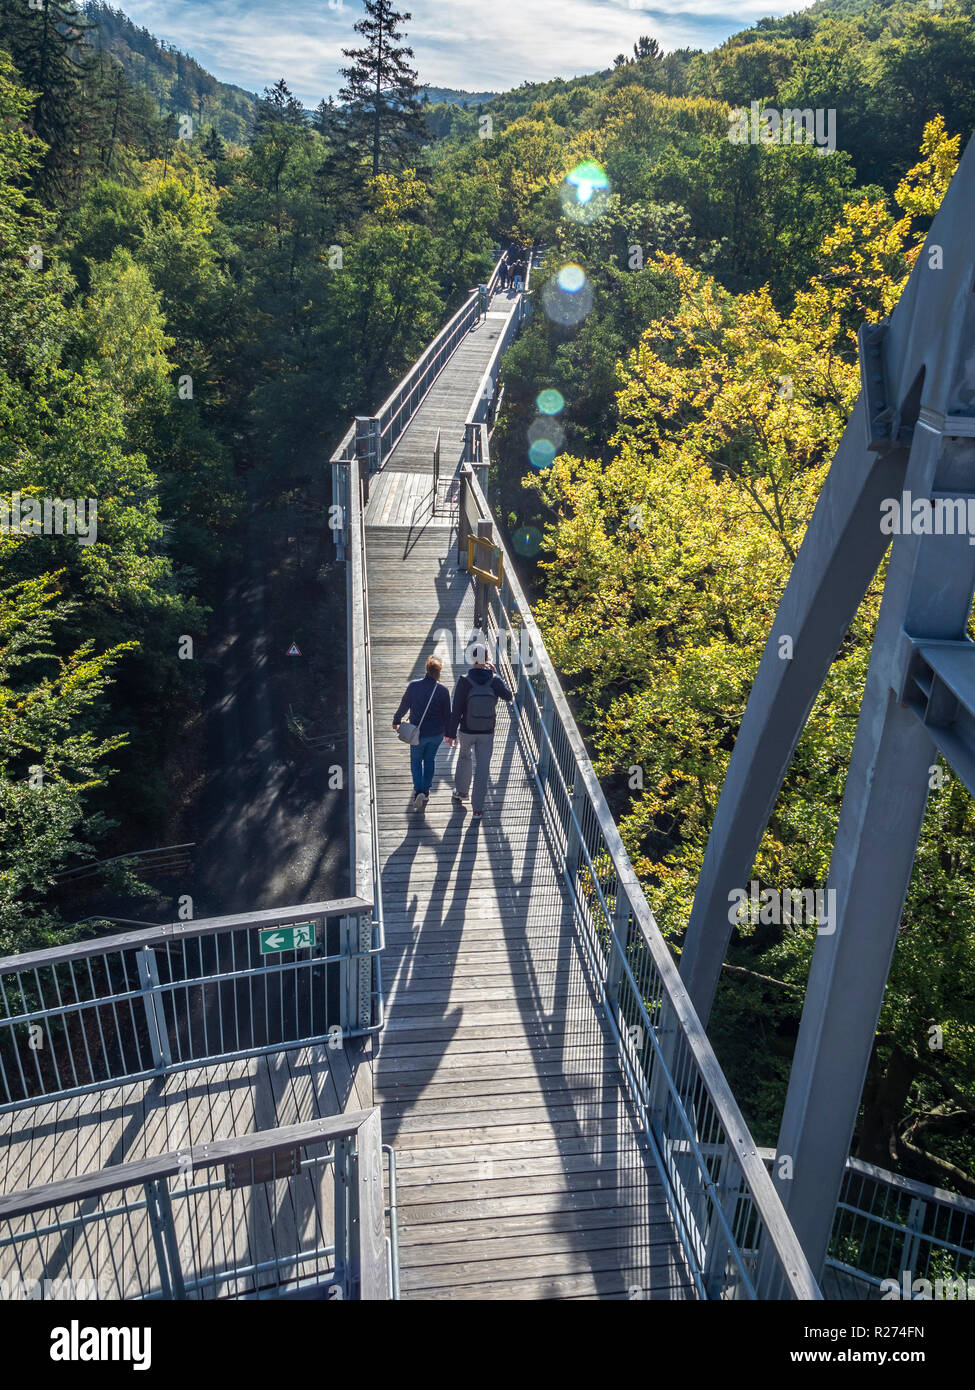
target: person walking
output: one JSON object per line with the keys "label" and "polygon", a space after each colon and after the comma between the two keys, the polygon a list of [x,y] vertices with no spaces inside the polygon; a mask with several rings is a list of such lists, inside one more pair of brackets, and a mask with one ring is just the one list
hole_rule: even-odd
{"label": "person walking", "polygon": [[[427,658],[425,676],[409,683],[392,722],[392,726],[402,739],[410,744],[411,766],[414,794],[411,809],[422,812],[428,801],[435,772],[436,754],[446,734],[451,711],[450,696],[440,681],[442,662],[433,655]],[[409,711],[410,725],[401,725],[403,715]]]}
{"label": "person walking", "polygon": [[473,785],[471,803],[473,820],[482,819],[488,785],[496,719],[496,709],[498,698],[511,703],[512,692],[489,662],[486,644],[478,639],[470,648],[471,669],[456,682],[447,730],[447,741],[452,745],[457,741],[460,749],[455,774],[454,804],[463,806]]}
{"label": "person walking", "polygon": [[498,291],[506,291],[508,287],[509,272],[507,259],[506,257],[500,261],[497,284]]}

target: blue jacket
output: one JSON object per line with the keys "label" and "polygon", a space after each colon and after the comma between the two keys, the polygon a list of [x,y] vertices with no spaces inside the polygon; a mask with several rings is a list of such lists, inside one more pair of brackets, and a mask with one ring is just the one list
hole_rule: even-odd
{"label": "blue jacket", "polygon": [[509,702],[513,699],[512,693],[507,685],[494,671],[484,667],[472,667],[467,673],[458,679],[454,691],[452,708],[447,727],[447,735],[452,738],[456,737],[458,725],[463,732],[471,732],[467,729],[465,717],[468,697],[474,684],[481,685],[489,685],[496,697]]}
{"label": "blue jacket", "polygon": [[[450,716],[450,699],[447,689],[440,683],[428,675],[410,683],[392,721],[398,725],[402,720],[404,714],[408,709],[410,722],[420,724],[420,740],[438,737],[443,738],[446,734],[448,720]],[[428,713],[421,721],[432,691],[435,691]]]}

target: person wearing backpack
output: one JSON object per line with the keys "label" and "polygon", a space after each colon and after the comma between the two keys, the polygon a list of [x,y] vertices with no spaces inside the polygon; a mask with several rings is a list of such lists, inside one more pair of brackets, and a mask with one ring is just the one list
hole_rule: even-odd
{"label": "person wearing backpack", "polygon": [[457,680],[447,727],[447,739],[449,743],[459,742],[460,750],[455,773],[454,802],[462,806],[467,799],[473,775],[473,790],[471,796],[472,815],[476,821],[482,818],[489,777],[498,698],[510,702],[513,697],[511,691],[489,662],[486,644],[477,640],[470,648],[471,669]]}
{"label": "person wearing backpack", "polygon": [[[392,726],[402,740],[410,745],[411,763],[414,790],[413,809],[420,812],[426,806],[433,781],[437,751],[446,734],[451,711],[450,698],[446,689],[440,682],[442,663],[433,655],[426,660],[426,676],[410,683],[393,718]],[[410,722],[401,726],[402,716],[409,710]]]}

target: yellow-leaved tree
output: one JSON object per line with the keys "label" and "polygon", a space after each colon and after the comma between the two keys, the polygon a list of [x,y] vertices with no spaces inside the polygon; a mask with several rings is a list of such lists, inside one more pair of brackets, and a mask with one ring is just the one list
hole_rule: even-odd
{"label": "yellow-leaved tree", "polygon": [[[722,782],[762,649],[826,472],[859,390],[855,328],[893,308],[956,165],[959,147],[938,118],[926,128],[921,161],[898,186],[899,216],[881,202],[853,202],[821,248],[819,272],[786,314],[778,312],[767,289],[734,296],[675,256],[656,260],[680,290],[679,311],[652,323],[619,371],[618,426],[609,463],[563,455],[531,482],[556,516],[546,536],[545,597],[536,607],[556,662],[572,682],[598,752],[598,770],[624,810],[620,827],[664,932],[678,950]],[[965,1186],[958,1166],[927,1151],[918,1126],[925,1124],[946,1093],[961,1094],[975,1062],[975,895],[972,888],[974,814],[966,792],[951,779],[931,801],[878,1037],[861,1134],[861,1151],[881,1160],[913,1147],[919,1167]],[[881,570],[848,634],[813,712],[759,853],[755,876],[770,886],[825,884],[882,586]],[[766,1140],[773,1141],[815,928],[742,929],[721,994],[716,1025],[725,1066],[761,1072],[750,1117]],[[933,1069],[926,1034],[933,1017],[944,1031],[944,1056]],[[755,1034],[765,1037],[756,1062]]]}

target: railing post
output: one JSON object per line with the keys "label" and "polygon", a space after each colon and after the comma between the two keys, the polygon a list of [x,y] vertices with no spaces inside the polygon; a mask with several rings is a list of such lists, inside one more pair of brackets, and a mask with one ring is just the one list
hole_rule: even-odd
{"label": "railing post", "polygon": [[927,1209],[927,1205],[921,1198],[915,1197],[910,1203],[902,1255],[898,1276],[902,1283],[904,1271],[910,1272],[912,1278],[919,1277],[916,1265],[920,1244],[920,1236],[924,1228]]}
{"label": "railing post", "polygon": [[586,799],[585,787],[580,773],[577,767],[570,802],[570,813],[567,818],[566,833],[565,868],[570,888],[574,895],[582,845],[582,824]]}
{"label": "railing post", "polygon": [[334,512],[332,519],[333,540],[336,548],[336,558],[340,561],[345,561],[348,532],[350,474],[355,462],[332,463],[332,499],[333,507],[338,507],[341,525],[334,525]]}
{"label": "railing post", "polygon": [[339,1019],[343,1041],[355,1030],[358,1017],[358,960],[353,958],[358,948],[359,933],[358,929],[359,917],[346,915],[339,920],[339,950],[342,957],[340,964]]}
{"label": "railing post", "polygon": [[438,427],[435,446],[433,453],[433,509],[436,513],[439,495],[440,472],[441,458],[441,429]]}
{"label": "railing post", "polygon": [[175,1234],[171,1201],[167,1182],[164,1178],[145,1182],[144,1189],[146,1194],[147,1208],[160,1277],[162,1297],[168,1300],[184,1300],[186,1295]]}
{"label": "railing post", "polygon": [[358,462],[359,477],[362,483],[364,504],[368,502],[370,475],[382,467],[381,421],[376,417],[356,416],[355,421],[355,455]]}
{"label": "railing post", "polygon": [[143,997],[154,1065],[158,1070],[172,1064],[164,1006],[154,987],[158,987],[160,983],[155,953],[150,947],[144,947],[136,956],[140,985]]}
{"label": "railing post", "polygon": [[354,1148],[352,1138],[347,1136],[336,1140],[334,1146],[334,1226],[335,1234],[334,1283],[341,1291],[341,1299],[346,1300],[354,1296],[354,1274],[355,1270],[352,1198],[352,1165],[354,1161]]}
{"label": "railing post", "polygon": [[378,1110],[374,1110],[359,1127],[356,1135],[355,1190],[353,1200],[355,1223],[354,1267],[356,1279],[356,1296],[363,1301],[385,1300],[388,1296],[387,1248],[385,1234],[381,1124]]}
{"label": "railing post", "polygon": [[630,903],[618,880],[611,931],[612,939],[608,942],[605,988],[607,1002],[613,1010],[615,1022],[615,1014],[623,972],[622,965],[627,943],[630,912]]}
{"label": "railing post", "polygon": [[554,726],[555,708],[547,680],[542,676],[542,689],[538,763],[538,779],[544,795],[549,775],[551,756],[551,739]]}
{"label": "railing post", "polygon": [[[488,596],[488,582],[477,576],[475,583],[474,626],[487,634]],[[482,520],[477,521],[477,535],[479,539],[489,540],[493,545],[494,534],[492,520]]]}
{"label": "railing post", "polygon": [[[706,1196],[701,1200],[698,1216],[699,1223],[702,1216],[708,1220],[708,1232],[702,1267],[702,1278],[710,1300],[719,1300],[727,1280],[727,1265],[730,1248],[726,1232],[718,1214],[719,1207],[733,1232],[735,1228],[735,1213],[741,1190],[741,1175],[738,1169],[728,1163],[728,1146],[725,1142],[719,1162],[718,1175],[714,1178],[716,1205],[710,1209]],[[756,1271],[751,1273],[754,1280]]]}
{"label": "railing post", "polygon": [[460,490],[459,499],[457,564],[459,569],[467,570],[467,542],[471,529],[469,518],[471,491],[470,485],[471,471],[469,463],[464,463],[460,470]]}
{"label": "railing post", "polygon": [[371,955],[364,954],[372,948],[373,923],[370,913],[363,913],[358,918],[358,958],[356,962],[357,992],[357,1016],[359,1029],[368,1029],[372,1022],[372,983],[373,959]]}
{"label": "railing post", "polygon": [[339,993],[339,1021],[343,1039],[358,1031],[368,1029],[372,1022],[372,980],[373,956],[362,953],[370,951],[372,946],[373,924],[371,913],[365,912],[359,915],[343,917],[339,923],[339,948],[341,955]]}

